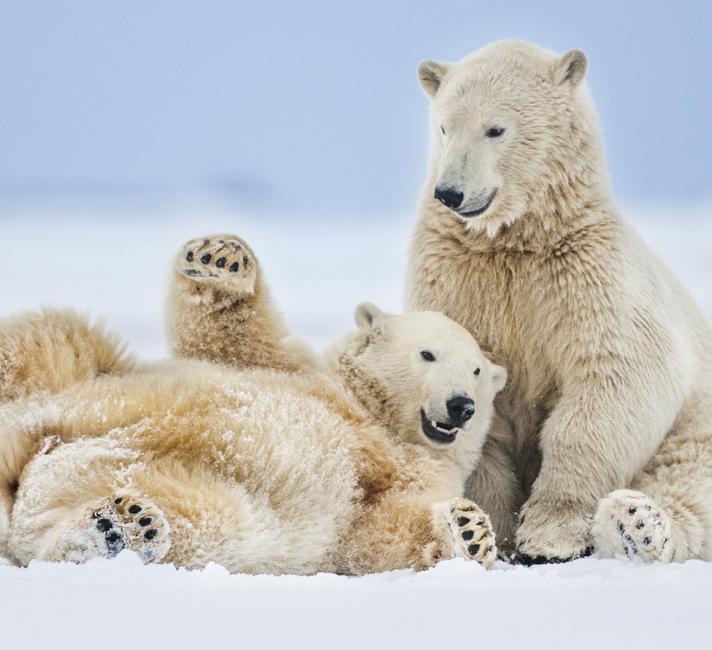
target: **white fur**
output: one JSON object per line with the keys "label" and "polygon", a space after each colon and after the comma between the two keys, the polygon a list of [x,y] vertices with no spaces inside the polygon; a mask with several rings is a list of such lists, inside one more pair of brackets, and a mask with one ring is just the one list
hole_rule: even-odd
{"label": "white fur", "polygon": [[[575,49],[562,56],[532,45],[510,41],[495,43],[454,64],[421,63],[420,78],[427,93],[433,97],[431,161],[410,257],[408,295],[409,308],[440,310],[464,325],[510,374],[509,386],[497,401],[498,414],[480,467],[470,481],[469,493],[491,514],[505,537],[511,537],[511,514],[521,510],[523,522],[517,533],[518,550],[525,555],[559,559],[577,555],[591,546],[590,523],[599,502],[610,491],[635,486],[655,502],[671,521],[670,553],[658,559],[712,558],[712,332],[686,292],[620,217],[611,195],[595,111],[585,83],[586,58]],[[490,207],[480,216],[466,219],[439,204],[432,195],[438,183],[454,184],[464,195],[463,206],[476,208],[491,189],[498,190]],[[500,138],[485,137],[492,124],[506,129]]]}

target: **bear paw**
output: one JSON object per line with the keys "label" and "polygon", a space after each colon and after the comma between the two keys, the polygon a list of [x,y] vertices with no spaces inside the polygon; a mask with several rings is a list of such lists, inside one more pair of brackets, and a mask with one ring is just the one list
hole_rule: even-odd
{"label": "bear paw", "polygon": [[526,565],[566,562],[590,555],[593,550],[590,544],[590,518],[562,504],[548,503],[531,499],[524,506],[520,514],[520,525],[516,533],[516,561]]}
{"label": "bear paw", "polygon": [[219,289],[238,298],[243,298],[253,294],[257,270],[256,260],[250,249],[244,241],[234,235],[216,235],[216,236],[193,239],[182,247],[175,260],[175,268],[177,272],[197,285]]}
{"label": "bear paw", "polygon": [[169,535],[170,528],[163,514],[157,507],[146,501],[129,495],[118,495],[106,506],[93,512],[91,517],[93,526],[99,539],[98,547],[101,555],[111,558],[127,547],[137,553],[145,563],[158,562],[165,557],[170,545]]}
{"label": "bear paw", "polygon": [[448,502],[444,511],[445,521],[450,534],[454,556],[476,561],[488,569],[493,566],[497,556],[495,540],[495,534],[488,515],[478,506],[474,502],[460,498]]}
{"label": "bear paw", "polygon": [[632,559],[637,558],[645,562],[661,561],[668,562],[672,559],[671,524],[668,515],[643,493],[632,490],[616,490],[600,501],[594,520],[592,531],[595,548],[598,554],[606,557],[625,556]]}

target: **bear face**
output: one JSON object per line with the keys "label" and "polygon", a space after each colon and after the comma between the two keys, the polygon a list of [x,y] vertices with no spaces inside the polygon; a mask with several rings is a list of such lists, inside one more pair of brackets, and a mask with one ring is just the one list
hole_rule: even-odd
{"label": "bear face", "polygon": [[489,46],[454,64],[423,61],[418,70],[421,85],[432,100],[432,132],[431,185],[428,193],[474,230],[485,230],[492,237],[503,224],[510,224],[523,215],[533,204],[542,203],[548,191],[562,178],[561,169],[575,170],[587,148],[597,149],[588,133],[596,126],[595,112],[583,80],[587,60],[582,52],[574,49],[562,56],[530,44],[504,41]]}
{"label": "bear face", "polygon": [[357,397],[371,413],[399,438],[410,443],[426,444],[437,449],[453,448],[456,453],[479,450],[491,422],[494,396],[505,386],[507,374],[505,369],[490,362],[484,355],[471,335],[459,325],[439,312],[414,312],[397,315],[386,314],[369,302],[357,307],[355,318],[359,331],[356,336],[358,343],[354,357],[363,370],[359,386],[350,385]]}

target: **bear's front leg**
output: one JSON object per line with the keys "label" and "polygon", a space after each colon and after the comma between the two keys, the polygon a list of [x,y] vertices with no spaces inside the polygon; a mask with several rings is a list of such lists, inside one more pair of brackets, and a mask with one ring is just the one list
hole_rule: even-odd
{"label": "bear's front leg", "polygon": [[588,509],[582,504],[577,504],[558,499],[541,500],[535,497],[529,499],[520,512],[520,526],[517,532],[517,559],[524,564],[536,564],[554,562],[564,562],[589,555],[593,550],[590,540],[590,527],[591,517]]}
{"label": "bear's front leg", "polygon": [[337,571],[357,575],[406,568],[421,570],[434,566],[438,561],[460,557],[478,562],[488,569],[493,565],[497,555],[494,533],[488,516],[475,504],[467,499],[458,498],[432,505],[421,500],[395,496],[386,498],[370,508],[353,526],[339,553],[340,559],[335,567]]}
{"label": "bear's front leg", "polygon": [[[468,560],[476,561],[488,569],[493,566],[497,556],[497,551],[495,543],[495,534],[489,516],[478,506],[473,502],[463,498],[459,498],[433,506],[434,518],[434,527],[440,540],[444,537],[445,551],[448,557],[461,557]],[[426,548],[425,558],[431,555]]]}

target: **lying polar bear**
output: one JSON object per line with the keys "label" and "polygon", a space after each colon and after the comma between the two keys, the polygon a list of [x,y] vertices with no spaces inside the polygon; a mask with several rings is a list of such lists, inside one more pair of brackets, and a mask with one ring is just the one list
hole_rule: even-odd
{"label": "lying polar bear", "polygon": [[488,517],[472,502],[459,497],[478,458],[492,416],[494,395],[505,385],[506,371],[485,359],[472,337],[460,326],[434,311],[390,316],[365,303],[356,310],[357,330],[334,347],[322,363],[288,338],[271,307],[255,256],[243,241],[228,235],[190,241],[178,255],[170,299],[169,330],[177,353],[188,358],[136,368],[113,339],[72,313],[48,311],[12,318],[0,326],[0,482],[5,507],[0,528],[8,553],[23,565],[34,559],[81,562],[97,556],[111,557],[127,546],[148,562],[167,562],[194,569],[216,561],[234,572],[307,574],[322,571],[356,574],[406,567],[425,568],[442,558],[462,556],[490,567],[497,555]]}

